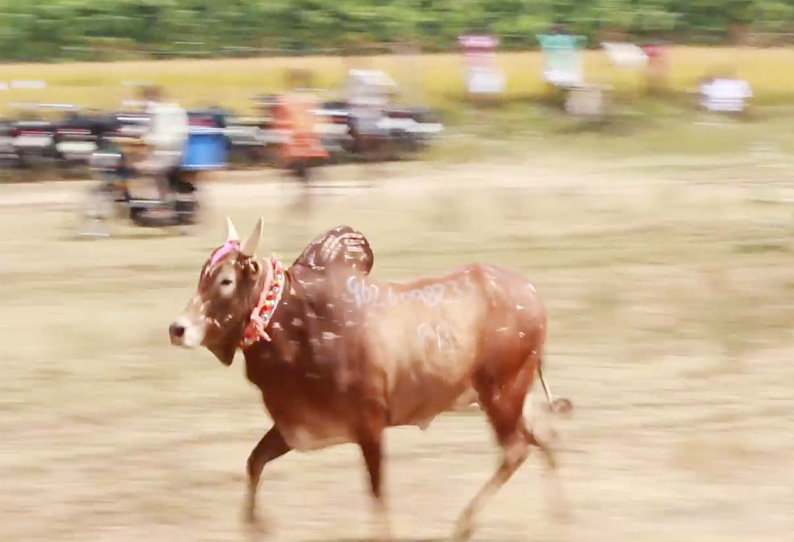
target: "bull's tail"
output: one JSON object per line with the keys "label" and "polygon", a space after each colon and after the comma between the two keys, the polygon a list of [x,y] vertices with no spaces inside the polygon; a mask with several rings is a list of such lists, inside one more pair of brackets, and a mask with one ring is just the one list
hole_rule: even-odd
{"label": "bull's tail", "polygon": [[547,401],[547,408],[552,412],[556,414],[565,414],[570,412],[573,408],[572,402],[568,399],[564,398],[554,398],[554,397],[550,389],[543,376],[542,367],[543,360],[540,357],[537,367],[537,373],[540,381],[545,393]]}

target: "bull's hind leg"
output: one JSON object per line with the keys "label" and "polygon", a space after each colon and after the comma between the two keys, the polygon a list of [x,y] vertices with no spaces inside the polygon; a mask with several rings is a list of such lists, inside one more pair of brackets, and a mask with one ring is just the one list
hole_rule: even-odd
{"label": "bull's hind leg", "polygon": [[521,429],[524,433],[528,443],[539,448],[545,459],[548,469],[548,474],[551,478],[548,490],[550,492],[549,499],[551,503],[551,513],[558,521],[567,522],[569,518],[566,501],[558,474],[558,466],[555,454],[551,447],[546,443],[538,439],[534,433],[526,427],[526,422],[522,419],[521,425]]}
{"label": "bull's hind leg", "polygon": [[256,503],[256,496],[257,490],[263,469],[266,464],[282,456],[291,450],[290,446],[286,443],[281,434],[274,425],[263,437],[262,437],[249,456],[247,463],[248,484],[245,511],[245,519],[250,524],[257,524]]}
{"label": "bull's hind leg", "polygon": [[523,417],[523,404],[533,378],[534,364],[530,362],[523,367],[512,381],[506,382],[485,378],[477,384],[480,404],[494,430],[497,441],[502,449],[502,462],[497,470],[465,508],[457,523],[455,534],[457,540],[466,540],[473,534],[476,518],[488,502],[512,476],[528,457],[530,445],[537,445],[543,450],[551,469],[556,469],[556,463],[551,449],[540,443],[526,426]]}

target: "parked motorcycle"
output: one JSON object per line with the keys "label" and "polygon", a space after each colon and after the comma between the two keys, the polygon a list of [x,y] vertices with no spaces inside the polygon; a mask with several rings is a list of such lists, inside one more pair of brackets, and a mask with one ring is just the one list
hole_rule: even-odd
{"label": "parked motorcycle", "polygon": [[80,211],[81,222],[80,231],[81,235],[108,236],[112,219],[126,219],[136,226],[156,228],[194,226],[200,221],[199,177],[205,172],[225,167],[227,150],[224,132],[218,128],[191,126],[182,164],[168,173],[167,180],[168,187],[173,197],[165,200],[157,196],[147,196],[145,192],[153,190],[153,179],[140,179],[131,173],[130,156],[137,153],[141,143],[130,136],[111,139],[113,144],[94,153],[91,158],[91,171],[99,183],[90,188]]}

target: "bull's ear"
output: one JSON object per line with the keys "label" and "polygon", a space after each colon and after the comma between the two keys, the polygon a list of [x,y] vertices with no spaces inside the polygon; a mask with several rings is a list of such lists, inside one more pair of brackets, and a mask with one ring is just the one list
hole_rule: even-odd
{"label": "bull's ear", "polygon": [[240,252],[247,257],[253,257],[263,234],[264,222],[263,218],[260,217],[255,226],[251,234],[241,245]]}
{"label": "bull's ear", "polygon": [[253,277],[258,277],[261,271],[262,267],[260,263],[255,259],[252,258],[247,260],[244,267],[247,272]]}
{"label": "bull's ear", "polygon": [[234,340],[227,340],[217,345],[207,346],[208,350],[215,355],[217,359],[226,366],[230,366],[232,364],[237,348],[237,344]]}

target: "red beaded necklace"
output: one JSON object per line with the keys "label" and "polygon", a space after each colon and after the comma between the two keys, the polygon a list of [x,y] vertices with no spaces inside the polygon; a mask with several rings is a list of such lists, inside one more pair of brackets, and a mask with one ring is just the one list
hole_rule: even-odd
{"label": "red beaded necklace", "polygon": [[264,286],[258,302],[251,313],[240,343],[240,348],[247,348],[262,339],[268,342],[272,340],[265,330],[269,324],[282,297],[285,280],[285,274],[282,262],[274,255],[270,259]]}

